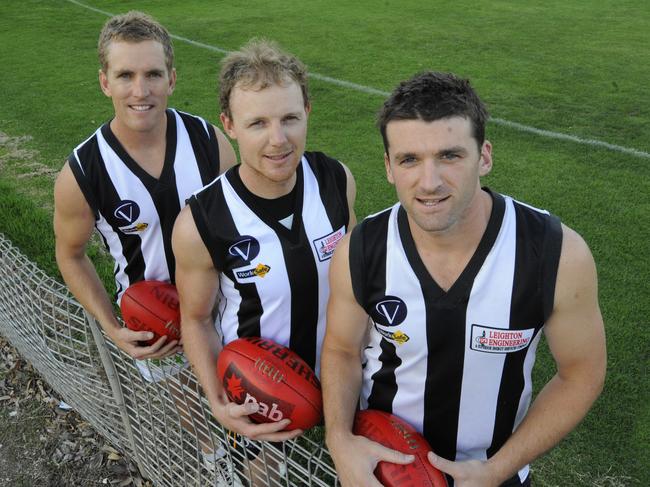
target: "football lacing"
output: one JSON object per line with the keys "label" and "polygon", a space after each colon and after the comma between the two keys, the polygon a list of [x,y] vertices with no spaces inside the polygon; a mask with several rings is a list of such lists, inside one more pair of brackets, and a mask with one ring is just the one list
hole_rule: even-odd
{"label": "football lacing", "polygon": [[276,368],[273,364],[263,359],[258,357],[255,362],[255,367],[263,374],[268,376],[272,380],[279,383],[284,380],[284,376],[280,370]]}

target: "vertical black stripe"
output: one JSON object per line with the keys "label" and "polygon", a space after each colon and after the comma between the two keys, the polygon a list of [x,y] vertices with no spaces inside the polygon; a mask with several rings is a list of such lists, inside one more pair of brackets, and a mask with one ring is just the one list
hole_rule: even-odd
{"label": "vertical black stripe", "polygon": [[[296,192],[296,207],[301,210],[294,215],[294,219],[299,218],[298,222],[294,221],[293,230],[299,224],[299,236],[296,244],[278,236],[281,246],[291,293],[291,324],[290,343],[289,347],[293,350],[314,369],[316,365],[317,330],[319,303],[319,288],[318,271],[311,248],[311,243],[305,231],[301,216],[304,202],[304,183],[302,189]],[[303,183],[302,178],[298,178],[297,184]]]}
{"label": "vertical black stripe", "polygon": [[366,265],[365,256],[365,249],[363,243],[363,230],[367,227],[364,223],[368,220],[364,220],[352,230],[349,242],[349,254],[348,259],[353,293],[358,303],[363,307],[366,302],[367,290],[366,292],[365,278],[370,268]]}
{"label": "vertical black stripe", "polygon": [[92,166],[98,164],[95,156],[99,156],[98,144],[97,139],[97,135],[95,135],[90,139],[79,149],[80,157],[83,152],[83,158],[79,161],[73,152],[68,158],[68,164],[82,192],[96,219],[98,219],[100,213],[98,204],[89,179],[85,173],[86,167],[82,169],[79,165],[83,164]]}
{"label": "vertical black stripe", "polygon": [[[516,247],[514,259],[514,275],[510,313],[509,330],[519,330],[535,328],[535,335],[539,333],[544,321],[542,301],[539,287],[541,264],[544,258],[542,246],[546,216],[527,207],[514,203],[516,226]],[[487,451],[487,458],[492,457],[503,445],[512,434],[519,404],[525,384],[523,372],[524,363],[528,348],[506,354],[499,389],[492,442]]]}
{"label": "vertical black stripe", "polygon": [[[425,300],[428,356],[427,361],[427,371],[424,394],[424,409],[423,434],[437,454],[449,460],[454,460],[457,448],[456,444],[464,360],[465,325],[467,302],[448,307],[441,305],[437,306],[429,299]],[[432,291],[422,284],[422,291],[425,296]]]}
{"label": "vertical black stripe", "polygon": [[254,283],[241,284],[236,281],[230,272],[229,277],[234,280],[235,287],[240,294],[242,301],[238,311],[238,326],[237,333],[238,337],[257,337],[261,336],[261,329],[260,320],[263,310],[257,287]]}
{"label": "vertical black stripe", "polygon": [[220,166],[219,149],[216,134],[212,125],[206,122],[208,131],[207,134],[202,119],[183,112],[177,112],[183,121],[189,135],[190,140],[198,165],[199,171],[203,185],[207,185],[219,175]]}
{"label": "vertical black stripe", "polygon": [[276,232],[281,245],[291,293],[291,334],[289,340],[289,347],[297,353],[312,369],[316,368],[316,354],[318,319],[318,271],[311,248],[311,243],[306,233],[302,220],[302,213],[305,200],[304,195],[305,188],[304,175],[301,165],[296,173],[296,194],[295,208],[291,230],[291,239],[282,238],[282,233]]}
{"label": "vertical black stripe", "polygon": [[544,322],[548,319],[554,306],[555,288],[563,238],[563,233],[560,221],[556,216],[550,215],[546,222],[546,229],[542,253],[544,258],[540,275],[540,285],[543,298],[543,308]]}
{"label": "vertical black stripe", "polygon": [[347,179],[344,169],[340,162],[327,156],[320,152],[306,152],[305,156],[319,183],[319,187],[320,197],[323,203],[331,225],[333,230],[338,230],[343,225],[347,226],[349,222],[349,210],[346,191]]}
{"label": "vertical black stripe", "polygon": [[392,413],[392,405],[398,390],[395,371],[403,363],[397,354],[395,345],[382,338],[380,343],[381,353],[378,360],[383,364],[371,377],[372,383],[372,387],[371,392],[368,398],[368,409],[376,409]]}

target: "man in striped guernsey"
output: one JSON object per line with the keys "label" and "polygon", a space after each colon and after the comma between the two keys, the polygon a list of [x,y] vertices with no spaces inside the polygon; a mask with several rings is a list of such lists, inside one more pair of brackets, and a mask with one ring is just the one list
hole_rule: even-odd
{"label": "man in striped guernsey", "polygon": [[[253,424],[247,416],[256,411],[257,405],[237,405],[228,401],[215,373],[215,365],[221,345],[241,336],[264,336],[290,347],[317,370],[324,331],[325,308],[329,294],[327,274],[334,248],[355,221],[353,207],[355,192],[354,180],[344,165],[320,152],[305,152],[308,118],[310,111],[305,67],[299,60],[267,41],[252,41],[223,60],[220,84],[221,119],[226,133],[238,142],[241,163],[195,194],[177,220],[173,236],[174,251],[177,259],[177,285],[180,294],[184,347],[209,401],[215,418],[229,430],[257,440],[281,441],[297,436],[301,431],[280,432],[288,425],[288,419],[269,424]],[[210,313],[220,292],[218,325],[219,335]]]}
{"label": "man in striped guernsey", "polygon": [[[153,337],[150,332],[134,331],[121,327],[114,314],[114,308],[86,252],[86,246],[95,227],[114,260],[116,290],[115,299],[118,303],[127,286],[142,280],[175,281],[175,262],[171,247],[171,234],[175,219],[192,192],[207,184],[237,161],[232,146],[220,130],[199,117],[167,108],[167,102],[174,89],[176,80],[171,40],[168,31],[152,18],[139,11],[109,18],[100,33],[98,45],[100,86],[104,94],[111,99],[114,107],[114,117],[74,150],[59,175],[55,187],[55,205],[54,224],[57,262],[68,287],[83,306],[97,318],[106,333],[118,347],[134,358],[143,378],[148,381],[158,381],[188,365],[177,341],[166,342],[165,336],[148,347],[141,343]],[[186,428],[194,432],[187,406],[179,404],[178,411]],[[197,431],[205,458],[214,456],[209,439]],[[157,359],[173,355],[173,365],[160,365]],[[175,387],[171,387],[174,396],[184,395]]]}
{"label": "man in striped guernsey", "polygon": [[[589,249],[580,236],[549,214],[480,186],[479,179],[492,169],[491,144],[483,137],[487,111],[468,82],[449,74],[428,72],[402,83],[385,103],[378,120],[385,147],[385,166],[389,182],[395,186],[400,203],[366,219],[339,245],[329,272],[331,292],[322,366],[327,442],[344,486],[380,485],[371,475],[377,462],[409,463],[413,458],[351,434],[351,426],[358,399],[362,408],[380,409],[400,416],[422,432],[431,445],[430,462],[447,474],[451,486],[530,486],[529,463],[557,443],[582,419],[602,389],[606,362],[603,324],[598,303],[595,265]],[[531,405],[531,372],[542,331],[546,337],[558,370]]]}
{"label": "man in striped guernsey", "polygon": [[[234,151],[225,136],[215,127],[198,117],[167,108],[167,100],[174,90],[176,79],[171,41],[168,32],[152,18],[138,11],[109,18],[100,34],[98,48],[100,64],[99,79],[101,90],[113,101],[114,117],[73,150],[56,181],[54,223],[57,262],[68,287],[84,307],[97,318],[104,330],[117,346],[136,359],[154,359],[172,355],[181,349],[175,341],[167,343],[164,336],[151,346],[142,346],[140,342],[151,339],[151,332],[129,330],[119,325],[111,302],[86,254],[86,246],[95,227],[115,262],[116,302],[128,286],[144,279],[174,282],[175,263],[171,247],[171,232],[177,215],[192,192],[213,180],[219,173],[235,163]],[[148,367],[140,369],[149,377]]]}

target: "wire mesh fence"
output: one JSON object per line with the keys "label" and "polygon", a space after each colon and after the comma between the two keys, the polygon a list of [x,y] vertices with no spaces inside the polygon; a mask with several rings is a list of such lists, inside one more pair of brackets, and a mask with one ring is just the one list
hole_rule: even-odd
{"label": "wire mesh fence", "polygon": [[[228,434],[213,418],[196,378],[187,367],[168,375],[166,366],[156,370],[163,375],[156,383],[145,380],[131,359],[106,338],[98,325],[69,294],[66,287],[49,277],[0,234],[0,331],[58,393],[101,434],[136,463],[144,476],[152,480],[156,486],[254,485],[327,487],[339,485],[331,459],[323,443],[322,430],[316,427],[298,439],[279,444],[257,442]],[[173,359],[164,359],[160,365],[174,366]]]}

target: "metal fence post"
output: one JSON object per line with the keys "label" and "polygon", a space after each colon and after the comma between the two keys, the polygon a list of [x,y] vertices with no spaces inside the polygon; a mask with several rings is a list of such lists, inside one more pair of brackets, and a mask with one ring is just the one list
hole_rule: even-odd
{"label": "metal fence post", "polygon": [[110,385],[116,405],[120,413],[124,427],[137,467],[142,475],[145,471],[140,464],[137,453],[134,437],[125,403],[124,398],[117,371],[115,365],[107,347],[105,338],[100,327],[94,317],[84,310],[85,319],[90,328],[100,356],[101,361]]}

